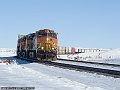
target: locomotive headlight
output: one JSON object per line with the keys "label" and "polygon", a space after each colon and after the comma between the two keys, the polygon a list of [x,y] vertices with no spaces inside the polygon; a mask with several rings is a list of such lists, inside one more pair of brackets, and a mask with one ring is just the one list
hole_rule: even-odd
{"label": "locomotive headlight", "polygon": [[52,48],[53,50],[55,49],[53,48]]}
{"label": "locomotive headlight", "polygon": [[45,47],[41,47],[42,51],[44,48]]}
{"label": "locomotive headlight", "polygon": [[50,38],[47,38],[47,42],[49,39]]}

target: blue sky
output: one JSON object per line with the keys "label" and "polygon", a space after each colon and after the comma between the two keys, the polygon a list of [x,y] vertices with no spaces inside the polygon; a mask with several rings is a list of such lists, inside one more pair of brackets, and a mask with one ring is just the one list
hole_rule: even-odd
{"label": "blue sky", "polygon": [[28,34],[36,31],[40,29],[44,29],[45,28],[54,30],[60,34],[58,34],[59,46],[77,47],[92,48],[111,48],[115,49],[116,48],[120,48],[120,0],[0,0],[0,48],[16,48],[17,44],[18,33],[19,34]]}

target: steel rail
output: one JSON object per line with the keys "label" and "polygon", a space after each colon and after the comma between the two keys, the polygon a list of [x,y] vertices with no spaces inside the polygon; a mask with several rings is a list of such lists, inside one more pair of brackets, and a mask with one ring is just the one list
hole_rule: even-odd
{"label": "steel rail", "polygon": [[112,64],[106,63],[94,62],[90,61],[92,62],[88,61],[81,61],[75,60],[63,59],[58,58],[57,60],[65,61],[78,62],[82,63],[95,64],[102,65],[111,66],[120,67],[120,65],[118,64]]}

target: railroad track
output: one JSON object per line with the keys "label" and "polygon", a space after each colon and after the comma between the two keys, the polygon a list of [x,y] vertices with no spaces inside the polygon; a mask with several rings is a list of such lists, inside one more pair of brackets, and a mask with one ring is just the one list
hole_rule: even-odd
{"label": "railroad track", "polygon": [[116,78],[120,78],[120,71],[114,70],[104,69],[91,67],[81,66],[68,64],[55,62],[51,62],[45,61],[46,62],[41,62],[44,63],[46,65],[50,65],[62,68],[70,69],[80,71],[84,71],[92,73],[95,73],[107,76],[111,76]]}
{"label": "railroad track", "polygon": [[[91,67],[83,66],[74,65],[70,64],[61,63],[55,62],[46,61],[42,61],[27,59],[23,59],[21,60],[25,60],[31,63],[33,63],[33,62],[42,64],[46,65],[53,66],[61,68],[73,70],[85,72],[92,73],[96,73],[101,75],[110,76],[116,78],[120,78],[120,71],[114,70],[104,69]],[[16,57],[13,58],[16,59]]]}
{"label": "railroad track", "polygon": [[95,62],[83,61],[71,60],[66,59],[62,59],[58,58],[57,60],[66,61],[76,62],[88,64],[93,64],[102,65],[115,67],[120,67],[120,65],[118,64],[111,64],[105,63]]}
{"label": "railroad track", "polygon": [[28,60],[27,61],[32,63],[33,62],[42,64],[46,65],[53,66],[66,69],[74,70],[79,71],[83,71],[81,72],[85,71],[84,72],[92,73],[96,73],[101,75],[110,76],[116,78],[120,78],[120,71],[114,70],[105,69],[99,68],[89,67],[85,66],[81,66],[69,64],[55,62],[45,61],[31,60],[30,58],[29,60],[27,59],[24,60]]}

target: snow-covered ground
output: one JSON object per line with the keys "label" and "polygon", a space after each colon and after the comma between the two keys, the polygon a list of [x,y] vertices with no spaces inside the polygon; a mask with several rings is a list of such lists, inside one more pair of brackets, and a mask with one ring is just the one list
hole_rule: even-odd
{"label": "snow-covered ground", "polygon": [[75,60],[73,59],[77,58],[77,60],[84,61],[91,61],[100,62],[107,63],[120,64],[120,49],[113,49],[115,50],[110,50],[106,52],[107,51],[103,52],[104,51],[100,52],[92,52],[82,53],[76,54],[72,55],[74,54],[70,55],[58,55],[58,58],[68,59]]}
{"label": "snow-covered ground", "polygon": [[16,55],[16,49],[14,48],[0,48],[0,57],[3,57],[14,56]]}
{"label": "snow-covered ground", "polygon": [[[18,66],[16,63],[14,63],[7,65],[3,64],[5,63],[0,63],[0,87],[6,86],[7,87],[35,87],[35,90],[120,90],[120,78],[115,78],[107,76],[100,75],[93,73],[81,72],[73,70],[64,69],[56,67],[44,65],[36,63],[30,63],[26,61],[14,58],[15,57],[10,57],[16,54],[12,52],[7,56],[9,57],[4,57],[9,60],[13,60],[16,59],[19,64]],[[0,53],[0,59],[5,58],[1,56],[7,54],[7,52],[4,52]],[[65,58],[69,58],[66,56],[66,57],[64,55],[64,59]],[[70,58],[74,58],[74,55],[73,57],[71,56]],[[63,57],[61,56],[60,56],[61,58]],[[115,58],[114,61],[116,60]]]}

